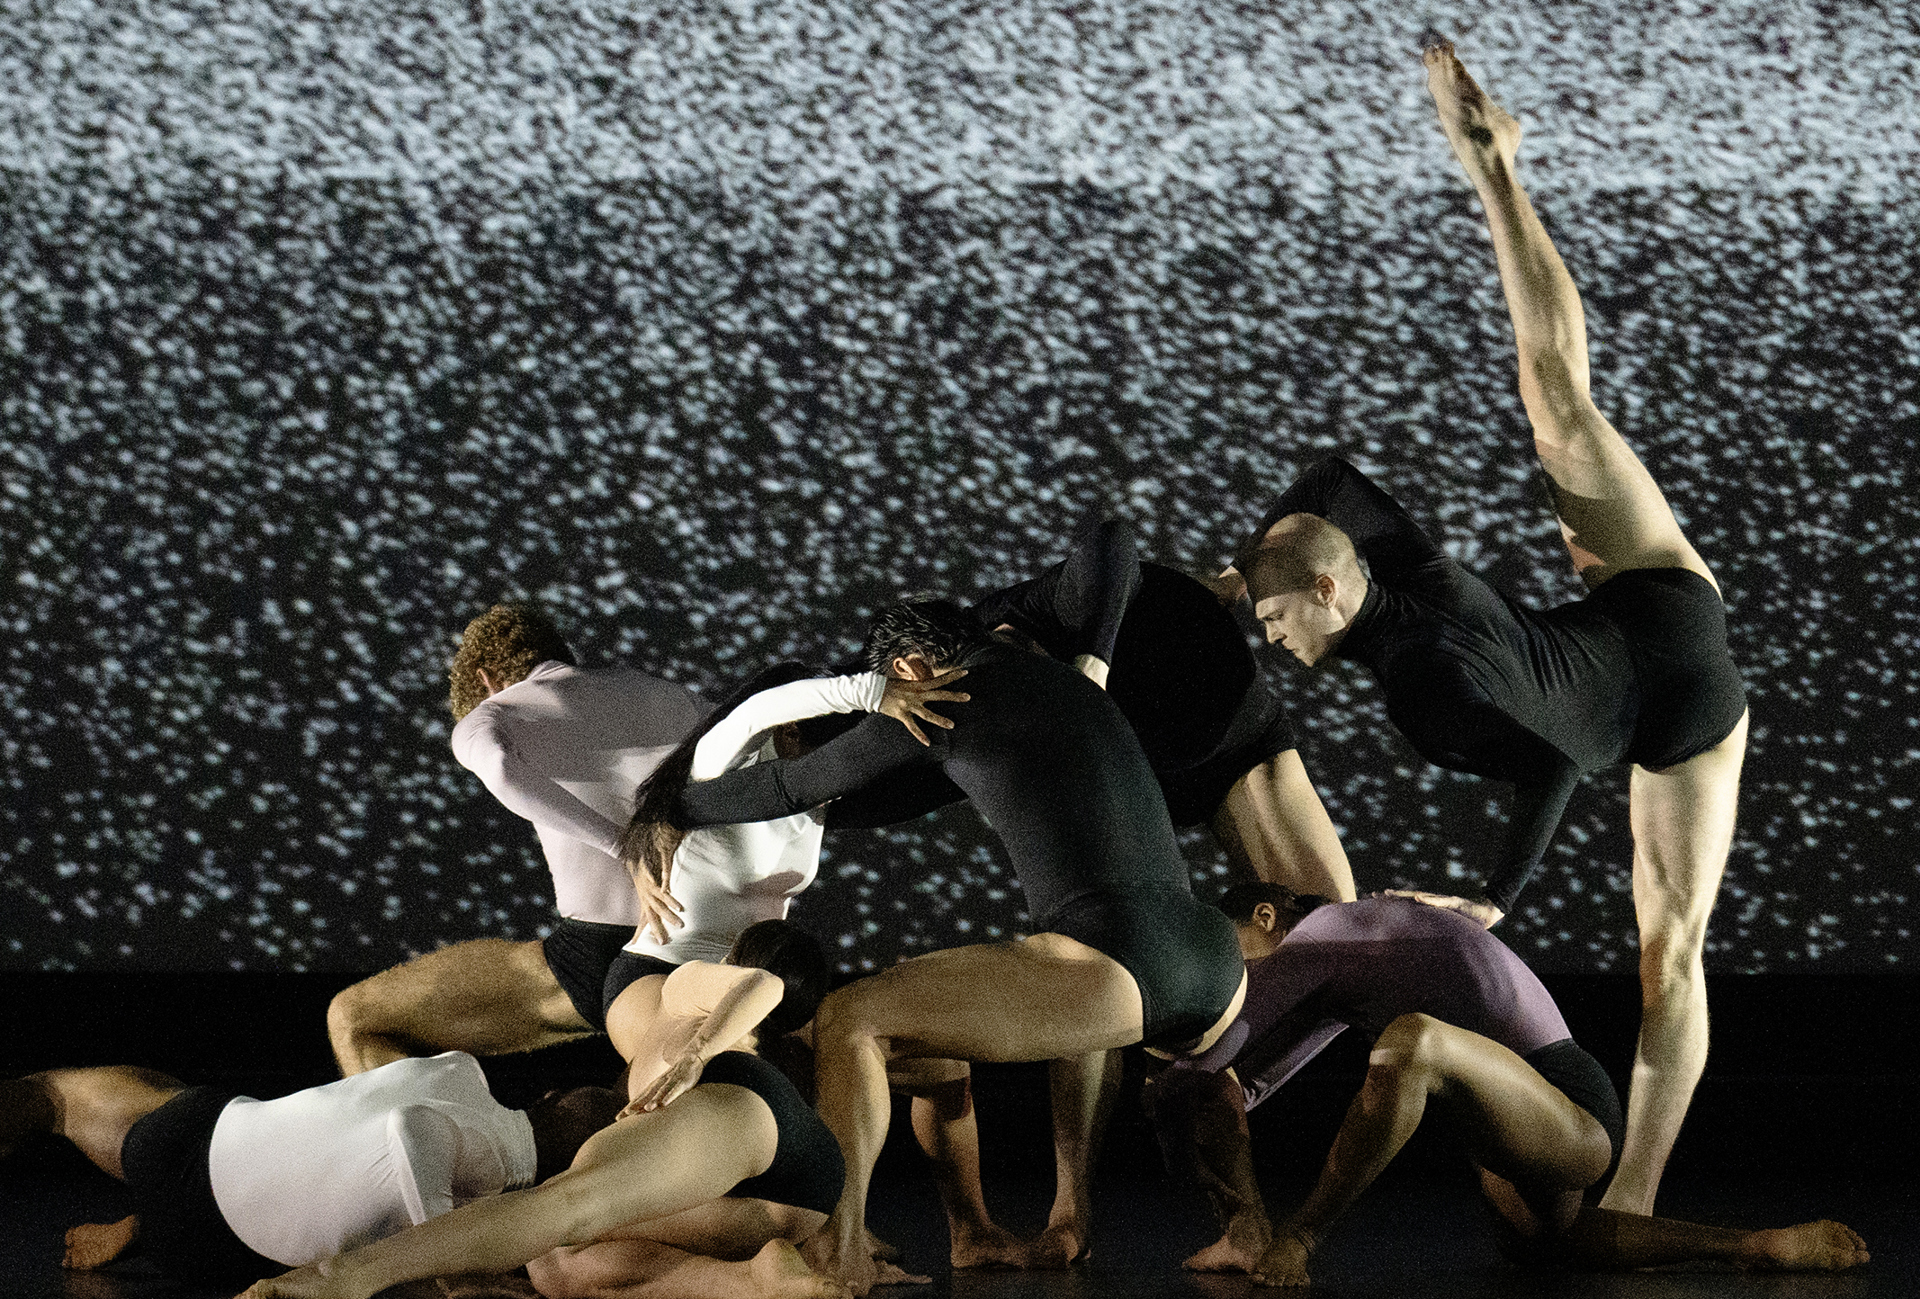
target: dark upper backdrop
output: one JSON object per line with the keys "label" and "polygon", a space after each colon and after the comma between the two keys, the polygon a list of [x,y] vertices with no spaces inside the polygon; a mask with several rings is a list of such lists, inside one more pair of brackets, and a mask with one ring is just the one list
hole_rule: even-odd
{"label": "dark upper backdrop", "polygon": [[[1610,5],[1483,9],[1339,4],[305,4],[241,2],[10,11],[0,55],[0,584],[0,968],[372,969],[443,940],[540,934],[551,909],[534,837],[450,759],[443,668],[460,626],[501,594],[537,596],[560,610],[587,662],[639,664],[713,695],[775,656],[842,657],[872,609],[909,587],[975,594],[1055,561],[1076,524],[1107,511],[1132,519],[1151,558],[1201,569],[1219,563],[1297,468],[1333,449],[1373,470],[1463,559],[1539,603],[1577,593],[1534,478],[1490,246],[1429,109],[1415,46],[1431,20],[1529,126],[1522,171],[1587,298],[1597,400],[1646,458],[1726,589],[1755,719],[1740,829],[1709,946],[1717,971],[1898,969],[1910,950],[1917,748],[1914,452],[1920,354],[1912,121],[1920,38],[1905,19],[1736,4],[1621,15]],[[1386,725],[1375,690],[1348,668],[1310,677],[1271,661],[1362,886],[1462,887],[1490,833],[1490,786],[1426,767]],[[856,968],[1021,928],[1019,899],[992,838],[964,807],[886,834],[839,837],[800,912]],[[1624,774],[1590,779],[1505,936],[1548,969],[1632,968]],[[1203,894],[1220,863],[1189,838]]]}

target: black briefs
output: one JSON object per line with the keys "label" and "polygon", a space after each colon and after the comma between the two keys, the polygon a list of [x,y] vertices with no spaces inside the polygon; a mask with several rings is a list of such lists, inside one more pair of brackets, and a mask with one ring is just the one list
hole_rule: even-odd
{"label": "black briefs", "polygon": [[656,956],[622,951],[614,958],[605,975],[601,997],[601,1012],[600,1025],[604,1030],[606,1014],[622,991],[639,979],[653,975],[670,975],[679,966]]}
{"label": "black briefs", "polygon": [[564,918],[543,942],[543,952],[547,965],[583,1020],[598,1031],[604,1031],[603,989],[610,966],[634,935],[634,927]]}
{"label": "black briefs", "polygon": [[1609,578],[1587,596],[1584,603],[1603,611],[1625,636],[1640,694],[1635,726],[1625,759],[1654,770],[1676,765],[1714,747],[1730,734],[1746,709],[1744,687],[1727,649],[1726,609],[1715,587],[1698,573],[1682,568],[1632,569]]}
{"label": "black briefs", "polygon": [[1524,1056],[1523,1060],[1545,1079],[1592,1116],[1606,1131],[1613,1153],[1613,1162],[1617,1164],[1624,1142],[1625,1120],[1617,1092],[1611,1080],[1595,1058],[1569,1037],[1540,1047]]}
{"label": "black briefs", "polygon": [[839,1201],[845,1178],[844,1158],[837,1141],[781,1071],[753,1054],[726,1050],[707,1062],[698,1083],[721,1083],[747,1088],[768,1105],[776,1122],[778,1141],[774,1161],[763,1173],[737,1183],[727,1197],[757,1199],[830,1214]]}
{"label": "black briefs", "polygon": [[1133,977],[1143,998],[1144,1046],[1173,1051],[1191,1047],[1226,1014],[1246,971],[1233,924],[1220,911],[1176,890],[1163,890],[1122,897],[1092,891],[1071,899],[1034,924],[1036,932],[1058,933],[1084,943],[1121,964]]}
{"label": "black briefs", "polygon": [[135,1122],[125,1136],[121,1150],[124,1177],[140,1221],[139,1244],[172,1277],[209,1283],[245,1283],[286,1273],[287,1266],[256,1253],[237,1237],[220,1213],[211,1188],[209,1157],[211,1139],[220,1114],[238,1092],[228,1089],[197,1085],[186,1089]]}

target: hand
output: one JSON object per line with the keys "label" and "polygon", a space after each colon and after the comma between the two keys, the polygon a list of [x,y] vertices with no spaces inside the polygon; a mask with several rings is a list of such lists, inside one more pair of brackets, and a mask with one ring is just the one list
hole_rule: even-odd
{"label": "hand", "polygon": [[971,694],[951,691],[944,688],[967,674],[965,669],[952,669],[927,680],[889,678],[879,708],[881,713],[900,722],[914,738],[924,745],[930,745],[930,741],[916,723],[916,718],[945,729],[952,729],[953,721],[931,711],[926,704],[935,701],[968,702]]}
{"label": "hand", "polygon": [[616,1121],[635,1115],[662,1109],[696,1085],[704,1069],[706,1058],[696,1052],[689,1051],[674,1062],[661,1074],[632,1095],[628,1103],[616,1116]]}
{"label": "hand", "polygon": [[[681,905],[664,883],[657,883],[644,871],[634,871],[633,882],[640,906],[636,929],[648,931],[656,942],[664,944],[670,941],[666,928],[669,923],[677,928],[685,926]],[[672,858],[669,854],[667,873],[670,880]]]}
{"label": "hand", "polygon": [[1402,890],[1392,889],[1383,891],[1383,896],[1406,898],[1431,906],[1457,912],[1491,930],[1506,914],[1490,902],[1470,900],[1456,896],[1418,890]]}
{"label": "hand", "polygon": [[1097,656],[1089,653],[1076,656],[1072,667],[1101,688],[1106,689],[1109,671],[1109,665]]}

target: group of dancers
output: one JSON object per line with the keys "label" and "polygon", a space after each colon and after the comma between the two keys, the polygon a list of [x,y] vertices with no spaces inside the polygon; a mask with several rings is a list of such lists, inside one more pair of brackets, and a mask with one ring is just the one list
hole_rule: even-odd
{"label": "group of dancers", "polygon": [[[1170,1167],[1198,1183],[1219,1216],[1223,1235],[1186,1265],[1304,1286],[1316,1245],[1422,1123],[1430,1101],[1459,1129],[1515,1251],[1566,1267],[1629,1268],[1711,1258],[1766,1269],[1846,1269],[1868,1258],[1860,1238],[1834,1222],[1743,1232],[1652,1218],[1655,1192],[1707,1054],[1704,933],[1732,835],[1747,716],[1716,584],[1647,472],[1591,401],[1580,298],[1514,175],[1520,130],[1439,43],[1424,58],[1442,128],[1484,206],[1518,343],[1521,392],[1567,546],[1590,594],[1544,612],[1514,603],[1453,560],[1374,482],[1338,458],[1308,469],[1220,574],[1197,578],[1140,560],[1122,523],[1087,530],[1064,563],[970,606],[929,599],[887,608],[868,631],[865,672],[831,678],[781,663],[708,710],[682,687],[634,670],[579,667],[556,626],[528,605],[498,605],[469,625],[451,667],[455,757],[540,835],[562,920],[543,942],[480,940],[442,948],[345,989],[328,1010],[341,1081],[265,1102],[131,1068],[56,1070],[0,1085],[0,1149],[33,1130],[62,1134],[133,1189],[136,1216],[69,1235],[69,1266],[97,1267],[139,1242],[170,1269],[256,1281],[248,1295],[362,1298],[413,1278],[520,1269],[544,1296],[837,1296],[910,1280],[865,1225],[866,1196],[898,1091],[941,1188],[955,1266],[1063,1267],[1085,1257],[1091,1237],[1090,1167],[1125,1046],[1158,1058],[1144,1093]],[[1394,723],[1429,761],[1512,786],[1511,837],[1475,898],[1398,891],[1358,900],[1347,858],[1234,613],[1244,600],[1273,642],[1307,665],[1348,658],[1374,674]],[[934,952],[834,989],[820,946],[784,916],[814,878],[825,831],[897,823],[969,799],[1004,843],[1033,921],[1030,937]],[[1582,774],[1628,763],[1644,1015],[1624,1112],[1605,1070],[1573,1041],[1546,988],[1490,930],[1513,906]],[[981,1194],[968,1061],[1049,1061],[1059,1182],[1046,1231],[1021,1241],[992,1222]],[[1245,1114],[1348,1028],[1373,1040],[1368,1071],[1307,1201],[1274,1221],[1254,1180]],[[528,1050],[603,1032],[629,1064],[616,1086],[554,1093],[524,1112],[494,1102],[475,1057]],[[1242,878],[1215,906],[1195,899],[1175,827],[1207,824]]]}

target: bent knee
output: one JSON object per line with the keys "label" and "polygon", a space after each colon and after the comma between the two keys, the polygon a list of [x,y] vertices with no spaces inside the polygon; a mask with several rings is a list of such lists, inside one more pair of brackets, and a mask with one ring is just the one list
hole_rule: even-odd
{"label": "bent knee", "polygon": [[1376,1041],[1369,1057],[1369,1073],[1399,1074],[1432,1068],[1438,1062],[1444,1047],[1445,1024],[1435,1017],[1421,1013],[1408,1013],[1393,1020]]}
{"label": "bent knee", "polygon": [[367,1031],[377,1001],[367,990],[367,981],[348,986],[335,995],[329,1003],[326,1018],[329,1035],[335,1040],[354,1036]]}

